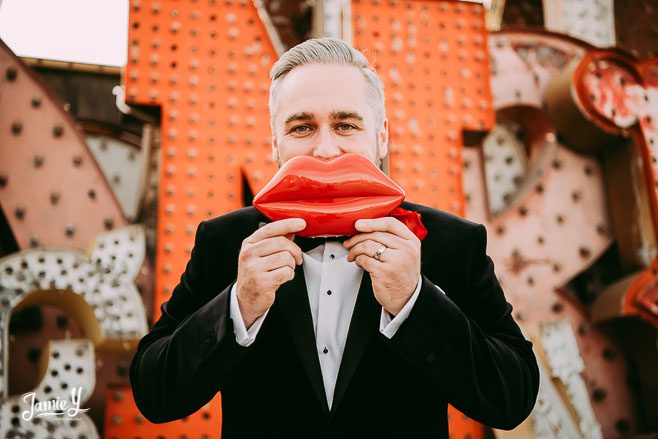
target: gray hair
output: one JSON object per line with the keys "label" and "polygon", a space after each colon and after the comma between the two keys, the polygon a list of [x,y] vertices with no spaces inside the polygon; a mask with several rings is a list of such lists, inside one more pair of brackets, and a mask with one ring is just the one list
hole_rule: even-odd
{"label": "gray hair", "polygon": [[293,68],[307,64],[338,64],[358,67],[367,81],[367,99],[375,113],[375,126],[378,131],[385,118],[385,100],[383,83],[373,68],[368,64],[368,60],[363,54],[340,39],[332,37],[321,37],[307,40],[291,48],[282,54],[273,66],[270,72],[271,84],[269,98],[270,124],[272,132],[274,134],[274,104],[281,81]]}

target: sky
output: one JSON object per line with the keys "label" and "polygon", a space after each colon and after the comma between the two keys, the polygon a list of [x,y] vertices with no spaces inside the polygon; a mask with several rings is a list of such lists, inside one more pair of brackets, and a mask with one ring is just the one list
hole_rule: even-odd
{"label": "sky", "polygon": [[15,54],[20,56],[114,66],[122,66],[126,64],[128,44],[128,0],[0,0],[0,37]]}
{"label": "sky", "polygon": [[[0,0],[0,37],[16,55],[28,57],[122,67],[126,64],[127,55],[128,21],[129,0]],[[492,0],[484,0],[486,7]]]}

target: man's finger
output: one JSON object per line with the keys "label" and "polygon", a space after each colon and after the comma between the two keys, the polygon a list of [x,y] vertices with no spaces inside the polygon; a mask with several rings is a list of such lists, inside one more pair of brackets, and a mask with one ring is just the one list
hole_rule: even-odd
{"label": "man's finger", "polygon": [[366,271],[368,271],[371,275],[378,268],[378,264],[382,264],[380,262],[364,254],[360,254],[355,257],[355,263]]}
{"label": "man's finger", "polygon": [[379,242],[389,248],[394,249],[398,249],[402,247],[399,236],[386,232],[362,232],[364,233],[359,233],[344,241],[343,246],[348,249],[365,240],[370,240]]}
{"label": "man's finger", "polygon": [[288,235],[284,236],[279,236],[270,238],[266,238],[255,243],[254,243],[252,248],[254,253],[259,256],[265,256],[285,250],[289,251],[299,265],[303,262],[302,253],[301,249],[291,240],[286,238]]}
{"label": "man's finger", "polygon": [[[374,255],[379,248],[383,245],[379,242],[369,240],[365,241],[355,245],[348,253],[347,260],[350,262],[355,259],[359,255],[363,255],[368,256],[374,258]],[[383,251],[391,251],[390,248]],[[374,259],[380,262],[385,262],[380,260]]]}
{"label": "man's finger", "polygon": [[294,269],[296,262],[293,256],[289,252],[284,250],[264,257],[260,259],[258,263],[262,271],[271,271],[281,267],[288,266]]}
{"label": "man's finger", "polygon": [[404,239],[411,239],[414,233],[400,221],[393,217],[381,217],[383,218],[367,219],[360,219],[355,222],[355,227],[358,231],[367,232],[382,231],[392,233]]}
{"label": "man's finger", "polygon": [[267,224],[255,231],[247,240],[251,244],[266,238],[285,235],[303,230],[306,226],[305,220],[301,218],[287,218],[287,219],[275,221]]}
{"label": "man's finger", "polygon": [[263,275],[267,278],[268,282],[273,283],[279,285],[293,279],[296,271],[289,266],[286,265],[277,269],[267,272]]}

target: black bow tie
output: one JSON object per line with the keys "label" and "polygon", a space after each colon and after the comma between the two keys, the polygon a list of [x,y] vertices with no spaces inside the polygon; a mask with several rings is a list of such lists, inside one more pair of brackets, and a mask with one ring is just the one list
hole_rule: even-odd
{"label": "black bow tie", "polygon": [[347,235],[324,237],[305,237],[297,235],[296,234],[293,241],[302,249],[300,250],[305,253],[324,243],[328,241],[333,241],[342,242],[352,237]]}
{"label": "black bow tie", "polygon": [[[296,244],[301,248],[302,252],[307,252],[322,244],[323,244],[327,241],[335,241],[342,242],[352,237],[348,235],[333,236],[329,237],[306,237],[295,235],[293,241]],[[265,222],[259,222],[259,228],[268,223]]]}

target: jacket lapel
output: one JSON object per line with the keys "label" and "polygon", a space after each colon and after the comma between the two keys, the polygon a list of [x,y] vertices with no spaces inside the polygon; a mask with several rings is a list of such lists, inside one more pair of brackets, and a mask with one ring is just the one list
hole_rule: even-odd
{"label": "jacket lapel", "polygon": [[325,416],[329,416],[329,411],[316,346],[315,335],[305,279],[302,265],[296,265],[294,279],[281,285],[276,294],[275,300],[279,305],[290,329],[290,333],[307,374],[309,380],[322,408]]}
{"label": "jacket lapel", "polygon": [[352,316],[340,366],[333,398],[331,412],[332,418],[345,393],[372,336],[378,331],[381,312],[381,306],[376,300],[373,293],[370,274],[365,269]]}

